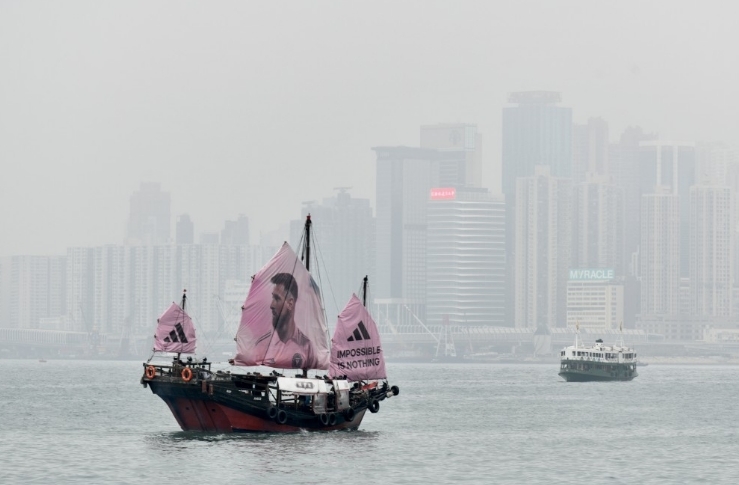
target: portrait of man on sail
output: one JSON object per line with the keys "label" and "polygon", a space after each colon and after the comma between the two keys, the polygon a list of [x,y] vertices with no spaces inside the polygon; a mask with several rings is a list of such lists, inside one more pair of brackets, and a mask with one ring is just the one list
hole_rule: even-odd
{"label": "portrait of man on sail", "polygon": [[286,242],[275,256],[255,275],[248,295],[243,307],[241,322],[237,335],[237,354],[235,360],[236,365],[263,365],[276,368],[303,369],[328,369],[329,354],[326,333],[326,324],[318,289],[311,276]]}
{"label": "portrait of man on sail", "polygon": [[295,321],[295,306],[298,299],[298,286],[291,274],[287,273],[279,273],[270,279],[274,285],[270,307],[272,318],[273,331],[259,338],[271,338],[269,349],[264,359],[264,365],[273,365],[275,361],[275,356],[286,355],[292,355],[291,363],[293,368],[314,368],[316,362],[314,356],[311,342],[300,330]]}

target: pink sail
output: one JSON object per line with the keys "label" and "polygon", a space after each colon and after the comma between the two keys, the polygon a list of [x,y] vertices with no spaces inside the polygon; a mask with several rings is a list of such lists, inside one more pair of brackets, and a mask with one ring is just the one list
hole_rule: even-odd
{"label": "pink sail", "polygon": [[321,302],[320,290],[307,270],[288,244],[284,243],[280,250],[254,277],[242,311],[240,326],[237,332],[237,353],[234,364],[244,366],[263,365],[275,368],[316,369],[328,370],[329,358],[326,324]]}
{"label": "pink sail", "polygon": [[190,317],[178,304],[172,303],[168,309],[158,318],[158,324],[155,336],[154,347],[155,351],[175,352],[186,353],[194,353],[196,348],[196,337],[194,325]]}
{"label": "pink sail", "polygon": [[330,369],[329,373],[332,378],[344,376],[349,380],[355,381],[386,378],[385,363],[380,340],[380,336],[376,324],[365,307],[356,295],[353,295],[339,316],[337,324],[332,340]]}

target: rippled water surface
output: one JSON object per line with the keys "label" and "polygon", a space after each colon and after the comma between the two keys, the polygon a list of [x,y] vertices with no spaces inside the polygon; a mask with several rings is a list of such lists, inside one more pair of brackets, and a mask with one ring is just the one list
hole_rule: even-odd
{"label": "rippled water surface", "polygon": [[379,414],[367,414],[359,431],[278,435],[183,433],[162,401],[140,385],[140,362],[5,361],[0,388],[0,483],[181,483],[204,484],[239,483],[395,483],[614,483],[739,483],[739,424],[739,368],[711,366],[651,366],[640,369],[640,377],[629,383],[565,383],[557,376],[557,365],[477,365],[387,364],[392,383],[400,385],[401,395],[383,402]]}

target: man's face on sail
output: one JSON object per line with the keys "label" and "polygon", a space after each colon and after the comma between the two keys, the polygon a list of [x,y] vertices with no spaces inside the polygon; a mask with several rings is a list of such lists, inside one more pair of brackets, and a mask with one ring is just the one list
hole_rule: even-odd
{"label": "man's face on sail", "polygon": [[276,329],[288,323],[293,313],[295,300],[285,289],[283,285],[277,283],[272,290],[272,298],[270,308],[272,312],[273,320],[273,327]]}

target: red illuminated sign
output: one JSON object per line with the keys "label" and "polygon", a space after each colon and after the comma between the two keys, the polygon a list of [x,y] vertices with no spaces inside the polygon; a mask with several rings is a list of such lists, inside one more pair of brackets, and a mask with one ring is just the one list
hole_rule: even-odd
{"label": "red illuminated sign", "polygon": [[431,200],[456,200],[456,190],[453,186],[452,188],[432,188],[430,192],[430,196]]}

